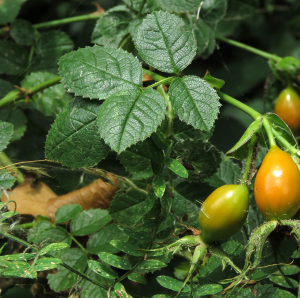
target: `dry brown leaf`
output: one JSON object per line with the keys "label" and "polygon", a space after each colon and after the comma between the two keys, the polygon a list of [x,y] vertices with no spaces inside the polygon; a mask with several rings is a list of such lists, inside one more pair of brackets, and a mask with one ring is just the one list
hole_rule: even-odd
{"label": "dry brown leaf", "polygon": [[112,175],[108,173],[108,177],[117,187],[116,187],[109,183],[105,182],[101,179],[96,180],[91,184],[82,188],[61,196],[49,199],[48,202],[48,215],[52,221],[54,221],[55,213],[58,208],[64,205],[73,204],[80,204],[84,210],[98,208],[107,209],[110,205],[111,200],[115,194],[115,192],[118,188],[118,184],[117,179]]}
{"label": "dry brown leaf", "polygon": [[144,73],[143,76],[142,82],[143,81],[144,82],[149,81],[153,81],[153,78],[148,74]]}
{"label": "dry brown leaf", "polygon": [[[53,222],[55,218],[55,213],[60,206],[71,204],[80,204],[84,210],[98,208],[107,209],[110,205],[110,203],[118,187],[118,180],[108,172],[107,177],[115,186],[107,182],[104,182],[102,179],[98,179],[89,185],[64,195],[58,196],[43,182],[36,182],[32,186],[28,180],[18,186],[13,190],[7,192],[10,200],[14,200],[17,204],[17,208],[16,211],[21,214],[28,214],[34,216],[41,215],[49,217]],[[6,202],[8,199],[4,193],[2,197],[2,202]],[[10,210],[14,210],[14,205],[9,203],[8,207]]]}
{"label": "dry brown leaf", "polygon": [[[29,182],[30,181],[26,181],[19,185],[11,191],[7,191],[10,200],[14,200],[17,204],[17,208],[16,211],[21,214],[29,214],[34,216],[41,215],[48,216],[47,203],[49,199],[58,196],[44,183],[39,181],[32,186]],[[3,192],[2,202],[6,202],[8,199]],[[8,208],[11,210],[14,210],[14,204],[8,204]]]}

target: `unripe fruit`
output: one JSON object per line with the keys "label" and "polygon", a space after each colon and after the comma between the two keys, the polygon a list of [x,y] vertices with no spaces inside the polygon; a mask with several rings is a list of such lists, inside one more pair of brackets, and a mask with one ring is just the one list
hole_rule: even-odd
{"label": "unripe fruit", "polygon": [[300,97],[296,91],[290,86],[289,86],[280,93],[277,100],[274,108],[274,112],[289,126],[291,130],[295,131],[299,129],[300,127]]}
{"label": "unripe fruit", "polygon": [[210,194],[208,198],[204,202],[199,213],[199,223],[201,230],[201,237],[204,242],[208,243],[232,236],[234,234],[242,227],[247,216],[249,204],[249,195],[248,188],[244,185],[234,185],[225,185],[220,187]]}
{"label": "unripe fruit", "polygon": [[281,220],[293,218],[300,206],[300,173],[298,168],[291,156],[280,149],[276,145],[276,147],[271,148],[265,157],[256,176],[254,187],[254,194],[257,206],[265,218],[269,220],[279,219]]}

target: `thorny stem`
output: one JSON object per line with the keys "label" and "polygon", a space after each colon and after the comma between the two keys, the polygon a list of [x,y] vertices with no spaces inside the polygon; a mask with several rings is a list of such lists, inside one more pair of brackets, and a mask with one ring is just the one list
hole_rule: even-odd
{"label": "thorny stem", "polygon": [[143,69],[143,73],[146,74],[150,75],[153,79],[155,81],[160,81],[168,79],[168,78],[165,77],[155,73],[149,70],[145,69]]}
{"label": "thorny stem", "polygon": [[260,56],[264,58],[272,60],[276,62],[279,62],[282,58],[276,55],[268,53],[253,47],[247,45],[240,42],[217,35],[216,34],[215,38],[226,43],[237,47],[248,51]]}
{"label": "thorny stem", "polygon": [[[103,286],[96,281],[90,278],[90,277],[83,273],[71,267],[63,262],[60,265],[74,273],[81,277],[98,286],[106,290],[107,290],[107,288]],[[4,235],[3,236],[8,238],[25,246],[25,247],[29,247],[35,251],[36,252],[38,252],[38,249],[34,247],[29,243],[10,234],[2,230],[0,230],[0,234]],[[54,257],[50,254],[48,253],[44,255],[48,257]]]}
{"label": "thorny stem", "polygon": [[14,90],[10,92],[0,100],[0,108],[15,101],[17,101],[23,99],[36,93],[52,86],[60,83],[62,77],[58,76],[54,78],[46,81],[38,85],[26,90],[25,92],[20,92],[20,90]]}
{"label": "thorny stem", "polygon": [[245,166],[243,176],[241,182],[241,184],[247,184],[250,170],[252,162],[253,156],[253,151],[255,147],[258,140],[258,135],[255,133],[252,137],[250,141],[248,152],[248,156],[247,157]]}
{"label": "thorny stem", "polygon": [[17,168],[11,161],[4,152],[1,152],[0,155],[0,164],[9,168],[11,168],[16,175],[17,182],[20,184],[24,182],[25,180],[25,179],[21,171],[17,169]]}

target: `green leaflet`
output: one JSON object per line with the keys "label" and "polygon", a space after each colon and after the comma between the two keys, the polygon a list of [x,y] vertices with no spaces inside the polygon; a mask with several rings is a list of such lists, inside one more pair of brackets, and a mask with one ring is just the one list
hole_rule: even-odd
{"label": "green leaflet", "polygon": [[5,122],[1,121],[0,122],[0,152],[4,150],[9,143],[9,141],[11,138],[13,134],[13,125],[10,123]]}
{"label": "green leaflet", "polygon": [[109,151],[109,147],[104,142],[100,135],[97,133],[98,129],[96,122],[97,118],[97,113],[101,107],[99,102],[80,98],[77,97],[60,113],[49,132],[45,148],[45,153],[47,158],[60,161],[64,165],[71,166],[72,168],[89,167],[96,165],[101,160],[106,157]]}
{"label": "green leaflet", "polygon": [[207,82],[200,78],[195,76],[184,76],[186,77],[174,79],[170,86],[170,100],[175,112],[181,120],[191,125],[196,128],[207,131],[211,129],[219,112],[219,108],[221,105],[219,101],[219,97],[216,92]]}
{"label": "green leaflet", "polygon": [[155,90],[151,89],[142,90],[138,88],[135,88],[116,93],[110,96],[102,105],[98,115],[98,123],[100,134],[113,150],[120,153],[130,146],[149,137],[157,128],[161,123],[165,116],[166,110],[166,104],[163,97]]}
{"label": "green leaflet", "polygon": [[164,72],[180,74],[178,73],[187,67],[192,61],[196,53],[197,48],[195,39],[192,33],[186,28],[184,23],[181,18],[178,17],[167,12],[157,11],[159,12],[154,12],[146,17],[138,30],[137,34],[134,39],[136,48],[144,61],[148,64]]}
{"label": "green leaflet", "polygon": [[111,95],[121,90],[131,89],[140,86],[142,82],[142,68],[140,63],[137,58],[125,51],[111,47],[105,46],[106,47],[95,46],[93,47],[86,47],[62,56],[59,61],[59,72],[62,77],[62,81],[68,91],[73,92],[78,96],[89,97],[87,98],[106,99]]}

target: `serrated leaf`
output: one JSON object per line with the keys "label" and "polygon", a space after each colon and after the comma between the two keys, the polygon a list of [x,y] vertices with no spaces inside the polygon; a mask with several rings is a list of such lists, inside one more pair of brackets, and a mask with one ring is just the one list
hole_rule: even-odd
{"label": "serrated leaf", "polygon": [[105,14],[97,21],[94,29],[92,35],[92,42],[103,46],[108,45],[118,47],[119,44],[124,36],[128,32],[130,21],[131,23],[132,17],[130,13],[130,10],[123,5],[119,5],[112,8],[105,12]]}
{"label": "serrated leaf", "polygon": [[222,157],[222,161],[219,168],[216,173],[207,180],[205,181],[207,182],[212,186],[216,188],[226,184],[237,184],[239,178],[241,178],[241,171],[240,167],[236,164],[230,159],[229,159],[225,161],[224,158],[224,154]]}
{"label": "serrated leaf", "polygon": [[36,271],[44,271],[56,268],[58,268],[58,265],[62,263],[63,262],[59,259],[55,258],[44,258],[37,260],[37,261],[35,266],[30,268],[29,271],[33,272]]}
{"label": "serrated leaf", "polygon": [[26,1],[27,0],[19,0],[9,1],[6,0],[2,2],[0,6],[0,25],[4,25],[5,24],[13,21],[17,16],[21,7],[22,3]]}
{"label": "serrated leaf", "polygon": [[125,270],[129,270],[131,267],[130,263],[125,259],[121,257],[108,253],[104,252],[102,252],[98,254],[99,258],[103,261],[114,267],[119,268]]}
{"label": "serrated leaf", "polygon": [[142,256],[143,254],[141,252],[137,251],[135,246],[132,244],[126,241],[118,240],[114,240],[110,241],[110,244],[117,248],[118,250],[122,251],[127,254],[134,256]]}
{"label": "serrated leaf", "polygon": [[184,166],[181,163],[174,159],[170,158],[165,158],[164,163],[169,169],[179,176],[184,178],[188,178],[188,173]]}
{"label": "serrated leaf", "polygon": [[16,19],[11,25],[10,35],[17,44],[28,46],[32,45],[35,35],[34,29],[30,22],[27,21],[22,19]]}
{"label": "serrated leaf", "polygon": [[43,255],[49,252],[63,249],[71,247],[66,243],[53,243],[51,244],[46,246],[42,248],[39,252],[40,255]]}
{"label": "serrated leaf", "polygon": [[201,297],[207,295],[213,295],[218,293],[222,291],[223,289],[224,288],[220,285],[216,284],[205,284],[207,285],[202,285],[198,287],[193,291],[193,295],[197,297]]}
{"label": "serrated leaf", "polygon": [[12,142],[18,140],[23,136],[26,129],[27,118],[26,117],[22,111],[23,110],[17,109],[3,109],[3,107],[0,111],[0,120],[13,124],[13,134],[10,140],[10,142]]}
{"label": "serrated leaf", "polygon": [[[161,276],[163,275],[159,276],[156,279],[160,285],[168,289],[175,291],[179,291],[181,288],[183,284],[183,282],[168,276]],[[187,284],[182,290],[183,294],[185,292],[189,292],[190,290],[190,288]]]}
{"label": "serrated leaf", "polygon": [[140,62],[132,55],[120,49],[106,46],[106,47],[95,46],[93,47],[87,47],[67,54],[60,58],[59,63],[59,72],[62,77],[62,81],[69,92],[73,92],[78,96],[89,97],[87,98],[106,99],[111,95],[121,90],[132,89],[142,85],[142,68]]}
{"label": "serrated leaf", "polygon": [[148,143],[148,139],[142,142],[139,142],[135,145],[129,146],[131,147],[124,151],[119,155],[119,159],[121,163],[130,173],[133,179],[139,180],[151,177],[154,175],[152,170],[151,161],[151,157]]}
{"label": "serrated leaf", "polygon": [[36,55],[33,60],[31,67],[31,71],[47,71],[52,73],[57,74],[58,70],[57,63],[59,58],[64,54],[71,51],[74,47],[73,41],[65,32],[61,31],[49,31],[42,34],[37,41],[36,48]]}
{"label": "serrated leaf", "polygon": [[228,158],[233,157],[239,159],[243,159],[247,156],[248,152],[248,143],[251,139],[252,136],[261,129],[263,121],[263,118],[259,118],[251,123],[250,125],[240,139],[234,146],[234,147],[229,150],[226,154]]}
{"label": "serrated leaf", "polygon": [[107,210],[96,209],[92,209],[90,210],[84,210],[80,213],[78,213],[74,219],[72,221],[70,226],[71,232],[73,235],[80,236],[88,235],[93,233],[97,231],[103,227],[112,220]]}
{"label": "serrated leaf", "polygon": [[174,79],[170,86],[170,99],[173,109],[180,119],[196,128],[207,131],[211,129],[216,119],[219,112],[219,108],[221,105],[219,101],[219,97],[216,92],[207,82],[196,76],[184,76],[186,77]]}
{"label": "serrated leaf", "polygon": [[147,195],[135,189],[131,189],[131,190],[125,193],[122,191],[117,192],[113,200],[109,209],[110,214],[113,219],[119,223],[131,226],[139,222],[142,217],[153,207],[156,197],[152,191]]}
{"label": "serrated leaf", "polygon": [[142,24],[139,28],[134,41],[139,54],[146,63],[164,72],[177,74],[188,66],[192,61],[196,53],[197,48],[195,39],[192,33],[189,32],[182,19],[167,12],[158,11],[149,15],[144,19]]}
{"label": "serrated leaf", "polygon": [[[78,276],[74,273],[63,267],[60,264],[58,267],[58,272],[55,274],[48,274],[47,278],[50,288],[55,291],[58,292],[65,290],[73,286],[76,281]],[[87,255],[80,249],[74,248],[70,248],[64,254],[60,255],[60,259],[65,263],[75,269],[83,272],[86,266],[87,262]]]}
{"label": "serrated leaf", "polygon": [[96,123],[97,119],[97,113],[100,109],[100,103],[96,101],[92,101],[76,97],[62,112],[61,112],[52,126],[47,138],[45,149],[45,154],[48,159],[57,160],[64,165],[71,166],[72,168],[89,167],[96,165],[101,160],[106,157],[109,151],[109,147],[104,142],[98,132],[98,128]]}
{"label": "serrated leaf", "polygon": [[153,187],[154,193],[155,193],[157,197],[161,198],[164,194],[166,186],[165,180],[163,176],[161,175],[156,175],[153,179],[152,185]]}
{"label": "serrated leaf", "polygon": [[91,236],[87,243],[87,249],[90,253],[95,254],[99,253],[100,252],[105,252],[116,253],[120,251],[120,249],[116,248],[110,244],[111,241],[116,239],[121,240],[127,241],[129,237],[122,231],[118,228],[116,224],[110,224]]}
{"label": "serrated leaf", "polygon": [[67,204],[69,205],[60,206],[62,207],[58,208],[55,214],[55,223],[57,224],[66,222],[74,218],[75,218],[76,215],[81,212],[82,208],[82,206],[78,204]]}
{"label": "serrated leaf", "polygon": [[175,190],[182,196],[186,199],[191,201],[195,203],[195,202],[199,202],[203,201],[211,194],[214,189],[213,187],[212,187],[206,183],[196,183],[182,182],[175,187]]}
{"label": "serrated leaf", "polygon": [[[33,108],[38,110],[47,116],[51,116],[55,118],[71,100],[71,95],[67,93],[63,85],[64,84],[56,84],[45,89],[33,95],[32,98],[33,100],[28,103],[28,108]],[[34,72],[29,75],[25,77],[25,78],[22,82],[22,87],[30,89],[51,79],[57,78],[57,76],[51,73],[45,72]]]}
{"label": "serrated leaf", "polygon": [[182,142],[178,142],[174,147],[174,151],[178,159],[183,160],[188,163],[192,165],[194,172],[192,172],[198,176],[196,177],[200,179],[207,178],[214,174],[217,170],[221,162],[221,156],[219,151],[210,142],[199,140],[191,140],[189,139]]}
{"label": "serrated leaf", "polygon": [[14,128],[12,124],[7,122],[0,121],[0,152],[4,150],[9,143],[10,140],[13,134],[13,128]]}
{"label": "serrated leaf", "polygon": [[128,275],[128,279],[134,282],[135,282],[146,285],[147,283],[147,281],[145,277],[139,274],[135,273],[132,273]]}
{"label": "serrated leaf", "polygon": [[179,13],[193,11],[197,9],[197,8],[200,4],[201,0],[156,0],[157,3],[161,8],[170,12]]}
{"label": "serrated leaf", "polygon": [[12,176],[8,170],[5,169],[0,171],[0,199],[2,196],[2,189],[6,189],[9,188],[13,186],[15,181],[16,181],[16,177]]}
{"label": "serrated leaf", "polygon": [[209,72],[210,71],[207,71],[203,79],[204,80],[209,83],[212,88],[221,89],[225,83],[225,81],[217,78],[212,77]]}
{"label": "serrated leaf", "polygon": [[108,266],[106,265],[93,260],[89,260],[88,263],[88,265],[93,271],[101,276],[102,276],[109,279],[114,279],[118,278],[118,274],[112,269]]}
{"label": "serrated leaf", "polygon": [[128,147],[150,136],[157,128],[161,123],[165,116],[166,110],[166,104],[163,97],[155,90],[151,89],[142,90],[137,88],[135,89],[127,90],[113,94],[103,103],[98,114],[98,122],[100,134],[113,150],[119,153],[123,151]]}

